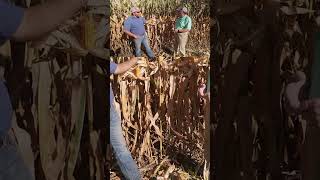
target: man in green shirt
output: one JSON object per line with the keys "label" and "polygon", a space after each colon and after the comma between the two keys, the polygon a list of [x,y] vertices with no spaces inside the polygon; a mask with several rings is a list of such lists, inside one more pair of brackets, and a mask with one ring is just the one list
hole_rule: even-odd
{"label": "man in green shirt", "polygon": [[176,41],[175,46],[176,54],[182,54],[182,56],[186,56],[186,49],[185,49],[188,38],[189,33],[191,29],[192,23],[191,19],[188,15],[188,11],[186,7],[181,8],[181,7],[177,9],[178,19],[176,20],[175,29],[176,37]]}

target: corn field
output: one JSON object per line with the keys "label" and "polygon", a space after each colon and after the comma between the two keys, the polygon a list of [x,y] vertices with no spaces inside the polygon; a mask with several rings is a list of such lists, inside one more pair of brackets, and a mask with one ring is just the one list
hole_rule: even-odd
{"label": "corn field", "polygon": [[[156,24],[148,25],[146,30],[150,41],[150,45],[157,58],[156,62],[149,62],[143,78],[137,79],[134,68],[122,75],[112,77],[112,86],[121,116],[123,131],[127,144],[143,175],[144,179],[154,178],[159,179],[206,179],[204,170],[205,158],[205,144],[209,135],[204,134],[208,124],[205,120],[205,116],[209,116],[209,110],[205,111],[205,104],[197,93],[199,84],[207,81],[209,70],[209,42],[210,20],[207,1],[122,1],[112,0],[110,21],[111,35],[111,50],[115,52],[114,62],[119,63],[129,60],[126,56],[133,56],[133,48],[123,31],[124,20],[129,16],[131,7],[135,5],[139,7],[147,21],[154,16],[157,20]],[[176,9],[182,5],[187,6],[190,11],[189,15],[192,19],[192,28],[187,45],[188,58],[174,58],[172,54],[174,43],[174,25],[176,17]],[[110,157],[111,169],[111,179],[118,179],[121,174],[117,168],[115,160]]]}
{"label": "corn field", "polygon": [[[107,40],[107,1],[94,0],[89,2],[87,7],[79,11],[75,16],[64,23],[56,30],[43,39],[34,42],[20,43],[8,41],[1,49],[1,53],[7,60],[5,76],[15,113],[13,119],[13,130],[24,159],[36,180],[87,179],[104,180],[106,171],[105,167],[107,134],[106,124],[107,116],[106,106],[108,96],[105,95],[108,87],[106,83],[106,76],[101,69],[107,67],[107,49],[105,48]],[[16,1],[16,4],[27,7],[42,3],[38,1]]]}
{"label": "corn field", "polygon": [[[202,177],[204,158],[205,131],[206,123],[204,117],[204,105],[197,93],[198,83],[205,82],[208,75],[208,57],[193,57],[182,59],[179,63],[179,58],[173,61],[160,56],[157,63],[149,63],[149,68],[145,74],[146,80],[137,80],[134,73],[130,71],[120,76],[115,76],[113,80],[113,88],[116,100],[119,104],[119,111],[121,113],[124,135],[130,150],[138,163],[145,178],[155,177],[168,179],[176,177],[181,179],[198,178]],[[119,57],[115,60],[118,64],[129,59]]]}
{"label": "corn field", "polygon": [[201,54],[209,53],[210,43],[209,39],[210,31],[209,2],[205,0],[199,1],[147,1],[134,1],[126,0],[124,1],[112,0],[111,5],[110,27],[111,29],[111,49],[119,56],[131,56],[133,51],[129,38],[123,33],[123,24],[126,18],[131,15],[130,11],[131,7],[135,5],[141,8],[144,17],[148,20],[153,17],[157,18],[157,22],[151,25],[148,25],[146,30],[150,41],[150,46],[155,53],[167,52],[167,53],[172,51],[174,46],[174,28],[176,16],[176,10],[178,7],[183,5],[189,9],[189,15],[192,20],[192,28],[187,45],[187,49],[190,55],[195,54]]}
{"label": "corn field", "polygon": [[[269,1],[254,1],[255,8],[242,9],[232,14],[218,15],[211,20],[209,16],[209,2],[205,0],[198,1],[182,0],[167,1],[143,0],[113,0],[109,2],[102,0],[89,0],[88,6],[82,9],[48,36],[38,41],[23,43],[9,41],[0,48],[0,66],[5,67],[4,77],[0,67],[0,79],[5,78],[14,110],[13,123],[13,132],[24,159],[36,180],[102,180],[106,178],[119,179],[121,174],[113,157],[111,149],[106,143],[109,137],[107,127],[108,82],[106,73],[109,60],[109,49],[116,53],[112,60],[119,63],[129,60],[126,56],[132,56],[132,48],[129,40],[123,33],[123,22],[130,14],[130,8],[134,5],[139,6],[147,20],[156,16],[157,22],[147,27],[150,44],[157,57],[155,62],[149,62],[143,78],[137,79],[136,70],[132,69],[124,74],[110,77],[117,104],[117,108],[122,121],[123,134],[130,151],[137,163],[144,179],[208,179],[204,161],[209,154],[205,150],[212,144],[210,171],[211,179],[236,180],[286,179],[297,180],[315,180],[320,178],[317,169],[320,161],[319,150],[319,127],[304,114],[292,112],[288,105],[286,93],[290,84],[301,87],[299,94],[300,99],[307,97],[313,60],[314,33],[319,32],[319,16],[311,10],[319,11],[319,3],[313,0],[275,3],[268,4]],[[182,4],[189,9],[193,24],[187,47],[188,58],[171,57],[174,41],[174,32],[175,10]],[[209,114],[209,103],[200,98],[197,92],[199,83],[206,83],[210,69],[214,73],[212,93],[213,109]],[[45,2],[37,0],[15,0],[15,4],[26,7],[33,6]],[[215,39],[209,57],[210,39]],[[211,126],[211,137],[206,133]],[[215,30],[211,33],[210,26]],[[214,63],[210,68],[209,62]]]}
{"label": "corn field", "polygon": [[[204,116],[208,116],[209,111],[205,111],[205,104],[197,93],[199,84],[207,81],[209,69],[209,37],[210,23],[208,1],[128,1],[122,1],[112,0],[110,21],[111,37],[110,41],[111,49],[115,53],[114,62],[119,63],[129,60],[124,56],[132,56],[133,50],[130,40],[124,33],[123,26],[125,19],[131,15],[130,10],[134,5],[139,7],[147,21],[154,16],[157,20],[156,24],[148,25],[146,30],[150,41],[150,46],[157,58],[157,62],[149,62],[143,79],[137,79],[135,68],[124,74],[113,77],[112,86],[121,116],[123,131],[127,144],[145,179],[155,178],[160,179],[171,179],[175,178],[182,179],[204,179],[204,144],[210,136],[205,134],[205,128],[208,129]],[[173,58],[172,53],[175,41],[174,26],[176,18],[176,9],[183,5],[188,7],[192,21],[192,28],[187,45],[187,53],[192,56],[185,58]],[[116,167],[116,162],[111,159],[111,179],[116,179],[121,175]]]}
{"label": "corn field", "polygon": [[217,37],[213,48],[215,57],[214,66],[214,105],[211,119],[216,127],[213,140],[213,153],[214,179],[232,180],[237,179],[292,179],[297,180],[304,179],[318,179],[319,177],[313,170],[319,161],[317,152],[318,146],[315,140],[318,136],[318,130],[312,122],[308,122],[303,114],[295,113],[288,108],[288,101],[285,93],[288,89],[288,83],[294,83],[289,86],[301,86],[301,80],[307,80],[299,95],[300,100],[306,97],[309,83],[313,54],[313,34],[319,30],[315,20],[317,16],[311,10],[318,9],[318,5],[313,1],[286,2],[282,4],[275,4],[258,1],[254,8],[243,8],[232,14],[218,15],[214,32],[212,36]]}

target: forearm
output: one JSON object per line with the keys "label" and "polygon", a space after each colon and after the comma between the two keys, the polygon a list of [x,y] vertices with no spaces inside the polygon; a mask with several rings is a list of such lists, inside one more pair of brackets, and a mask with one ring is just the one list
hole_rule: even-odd
{"label": "forearm", "polygon": [[137,58],[133,57],[135,58],[132,58],[129,60],[123,63],[120,64],[119,63],[115,72],[115,74],[121,74],[125,72],[135,65],[136,63],[137,65]]}
{"label": "forearm", "polygon": [[18,29],[14,35],[14,39],[23,41],[36,39],[54,30],[62,23],[69,18],[73,16],[78,9],[82,6],[82,2],[87,2],[87,0],[52,0],[43,4],[31,7],[25,10],[24,16],[21,24]]}
{"label": "forearm", "polygon": [[129,31],[125,30],[124,31],[125,33],[130,36],[134,38],[135,38],[136,35],[135,35]]}

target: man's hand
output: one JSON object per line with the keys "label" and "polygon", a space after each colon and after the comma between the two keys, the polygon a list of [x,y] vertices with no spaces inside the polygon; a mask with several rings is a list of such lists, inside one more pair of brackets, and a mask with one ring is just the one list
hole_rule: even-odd
{"label": "man's hand", "polygon": [[138,66],[144,67],[148,67],[146,59],[138,59],[137,62]]}
{"label": "man's hand", "polygon": [[24,16],[22,21],[19,27],[13,36],[14,39],[20,41],[25,41],[38,39],[49,33],[57,28],[61,24],[65,21],[73,16],[81,7],[87,3],[87,0],[56,0],[54,1],[49,1],[43,4],[37,5],[24,10]]}
{"label": "man's hand", "polygon": [[201,84],[198,89],[198,92],[201,97],[204,97],[205,95],[205,91],[204,93],[206,86],[205,84]]}
{"label": "man's hand", "polygon": [[117,69],[116,69],[114,74],[121,74],[125,72],[135,65],[137,64],[138,58],[136,57],[131,57],[133,58],[129,58],[131,59],[127,61],[120,64],[118,64]]}
{"label": "man's hand", "polygon": [[135,39],[138,39],[140,37],[136,35],[131,36]]}
{"label": "man's hand", "polygon": [[126,34],[134,39],[138,39],[139,37],[139,36],[132,33],[128,30],[124,30],[125,35]]}

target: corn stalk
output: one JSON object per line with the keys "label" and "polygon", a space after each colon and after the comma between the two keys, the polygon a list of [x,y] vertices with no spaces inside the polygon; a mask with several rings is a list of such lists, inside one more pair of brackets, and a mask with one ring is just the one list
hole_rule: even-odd
{"label": "corn stalk", "polygon": [[205,53],[209,51],[209,45],[210,47],[209,38],[210,24],[208,7],[204,4],[210,4],[206,1],[193,2],[175,1],[163,1],[160,3],[157,1],[128,1],[130,0],[121,1],[121,5],[118,0],[113,0],[111,3],[111,20],[110,24],[111,32],[111,49],[116,52],[120,56],[124,56],[132,54],[132,46],[128,38],[123,31],[123,23],[126,18],[131,15],[130,10],[132,6],[137,5],[142,9],[143,15],[148,21],[150,17],[154,17],[158,20],[155,24],[147,26],[147,33],[150,41],[150,45],[154,52],[158,53],[162,52],[166,49],[173,49],[175,40],[174,32],[174,28],[176,16],[175,14],[176,10],[179,6],[183,5],[189,8],[193,24],[192,25],[192,30],[188,40],[187,49],[192,50],[191,52]]}
{"label": "corn stalk", "polygon": [[[13,67],[7,77],[10,95],[16,112],[13,121],[14,132],[26,162],[35,178],[43,180],[72,179],[79,179],[79,177],[87,179],[104,179],[104,157],[102,149],[105,145],[106,127],[97,128],[93,121],[97,116],[107,119],[106,115],[101,112],[95,103],[98,95],[92,91],[93,85],[91,79],[106,75],[96,69],[105,65],[108,53],[105,47],[108,30],[107,25],[107,1],[90,0],[87,7],[83,9],[40,42],[30,42],[23,44],[11,42],[11,46],[14,53],[10,53],[10,43],[2,48],[2,54],[11,58]],[[27,7],[42,2],[34,1],[23,2]],[[101,78],[99,82],[105,82]]]}
{"label": "corn stalk", "polygon": [[[116,101],[120,104],[123,130],[125,138],[134,157],[137,161],[145,178],[149,178],[153,176],[161,177],[165,177],[167,173],[163,170],[168,170],[168,176],[184,176],[179,166],[174,168],[172,160],[167,160],[167,156],[173,156],[177,153],[184,158],[177,157],[173,157],[190,168],[193,160],[199,167],[190,171],[198,172],[204,161],[205,124],[204,117],[203,106],[197,93],[198,82],[206,80],[208,69],[208,57],[193,57],[182,59],[176,59],[174,63],[169,59],[159,56],[158,62],[149,64],[143,77],[137,77],[135,74],[135,68],[121,76],[115,76],[112,85],[115,95]],[[119,63],[127,60],[127,58],[118,57],[115,62]],[[169,171],[171,166],[173,169]]]}

